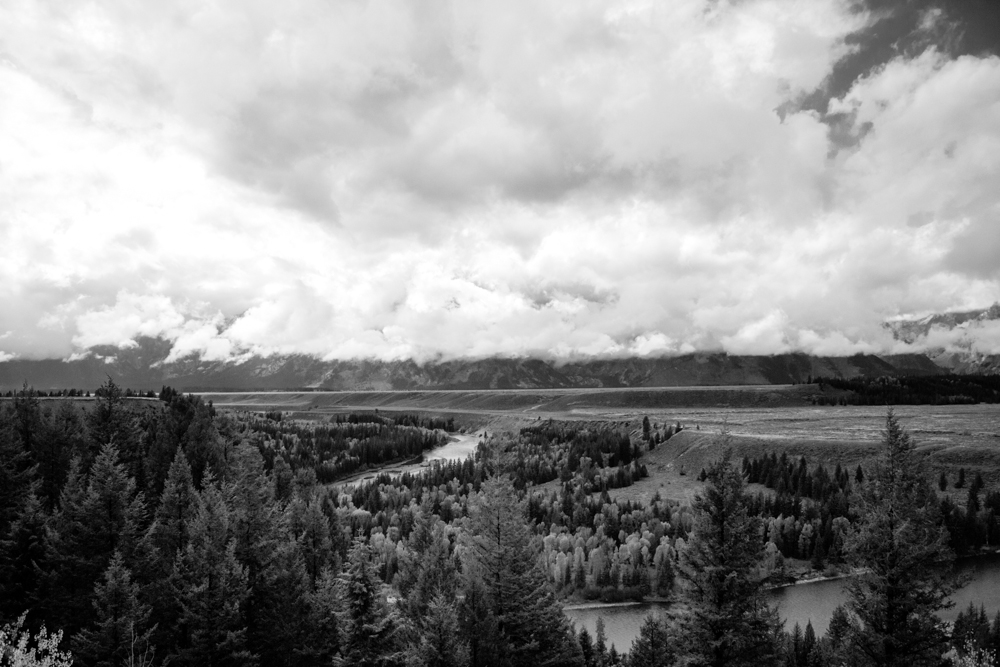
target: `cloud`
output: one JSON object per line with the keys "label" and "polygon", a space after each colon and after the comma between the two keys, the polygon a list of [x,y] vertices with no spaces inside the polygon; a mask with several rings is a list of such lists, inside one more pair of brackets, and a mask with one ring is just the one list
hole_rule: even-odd
{"label": "cloud", "polygon": [[[0,113],[0,267],[0,328],[6,355],[67,358],[100,343],[127,347],[139,335],[172,341],[171,358],[227,359],[246,354],[426,359],[534,355],[559,358],[673,354],[699,349],[758,355],[793,350],[832,355],[893,349],[880,322],[901,314],[984,306],[998,299],[1000,127],[1000,59],[926,46],[946,20],[930,14],[912,23],[920,39],[842,85],[830,81],[875,36],[876,17],[843,0],[821,0],[805,11],[792,0],[579,3],[517,2],[326,3],[223,0],[206,7],[166,1],[141,12],[120,1],[80,6],[15,0],[0,7],[0,85],[7,92]],[[834,89],[828,115],[801,101]]]}

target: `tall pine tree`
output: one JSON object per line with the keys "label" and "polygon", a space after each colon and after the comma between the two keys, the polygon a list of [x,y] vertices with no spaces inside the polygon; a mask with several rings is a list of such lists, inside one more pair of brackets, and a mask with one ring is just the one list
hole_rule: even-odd
{"label": "tall pine tree", "polygon": [[256,657],[247,649],[245,620],[242,611],[248,596],[247,575],[236,556],[236,539],[232,536],[231,514],[221,490],[209,477],[201,494],[198,514],[192,524],[189,543],[177,559],[171,577],[172,586],[181,611],[177,627],[176,649],[173,658],[182,664],[195,667],[256,665]]}
{"label": "tall pine tree", "polygon": [[856,664],[884,667],[920,667],[938,664],[949,636],[946,625],[936,614],[952,605],[947,599],[959,584],[950,569],[954,559],[934,494],[913,443],[890,409],[887,415],[881,450],[858,494],[858,520],[844,544],[849,561],[860,573],[847,584],[850,629],[846,643],[853,649],[851,659]]}
{"label": "tall pine tree", "polygon": [[539,560],[539,549],[529,525],[524,500],[518,500],[518,494],[510,477],[498,474],[482,484],[480,492],[472,502],[466,537],[468,567],[472,576],[480,576],[488,594],[488,604],[496,624],[500,649],[500,664],[516,667],[532,665],[578,665],[583,659],[567,620],[555,598]]}
{"label": "tall pine tree", "polygon": [[764,535],[760,518],[750,515],[743,477],[731,464],[731,452],[727,448],[722,457],[709,467],[705,489],[691,502],[695,517],[693,531],[681,556],[680,574],[685,585],[681,597],[691,612],[684,622],[686,642],[683,652],[687,663],[714,667],[753,667],[777,663],[780,625],[775,609],[769,606],[765,593],[766,582],[760,566],[764,553]]}
{"label": "tall pine tree", "polygon": [[112,558],[102,580],[95,588],[93,599],[95,621],[72,639],[73,652],[80,664],[86,667],[118,667],[122,665],[135,664],[136,658],[149,654],[151,650],[150,641],[151,629],[148,625],[151,611],[151,607],[139,601],[139,586],[132,581],[131,571],[124,564],[121,554],[116,552]]}

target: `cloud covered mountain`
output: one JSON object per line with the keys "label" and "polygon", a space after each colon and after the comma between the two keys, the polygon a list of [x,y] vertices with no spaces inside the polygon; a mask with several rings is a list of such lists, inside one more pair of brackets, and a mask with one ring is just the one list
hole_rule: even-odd
{"label": "cloud covered mountain", "polygon": [[38,389],[61,388],[93,389],[109,375],[122,385],[137,389],[159,389],[163,384],[184,390],[247,390],[311,388],[335,390],[489,389],[596,387],[635,387],[804,383],[810,376],[843,377],[938,373],[942,371],[923,355],[857,355],[849,357],[819,357],[798,353],[764,356],[696,353],[671,357],[593,360],[562,364],[538,359],[496,358],[419,363],[412,361],[347,360],[325,361],[305,355],[255,356],[236,361],[208,361],[192,356],[170,361],[171,344],[159,338],[141,338],[134,346],[122,348],[103,346],[94,348],[89,356],[72,360],[11,360],[0,363],[0,389],[18,389],[25,381]]}
{"label": "cloud covered mountain", "polygon": [[1000,303],[994,303],[990,308],[931,314],[920,318],[895,320],[886,323],[886,327],[897,340],[911,346],[923,348],[928,358],[943,368],[955,373],[1000,373]]}

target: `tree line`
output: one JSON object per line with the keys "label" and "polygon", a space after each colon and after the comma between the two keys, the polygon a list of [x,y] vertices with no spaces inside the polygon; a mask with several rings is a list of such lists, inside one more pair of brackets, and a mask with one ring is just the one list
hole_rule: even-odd
{"label": "tree line", "polygon": [[810,377],[810,383],[817,383],[822,390],[825,386],[847,393],[837,397],[817,396],[813,398],[813,404],[824,405],[871,405],[876,406],[899,405],[948,405],[955,404],[1000,403],[1000,376],[955,374],[957,375],[857,377],[853,378]]}

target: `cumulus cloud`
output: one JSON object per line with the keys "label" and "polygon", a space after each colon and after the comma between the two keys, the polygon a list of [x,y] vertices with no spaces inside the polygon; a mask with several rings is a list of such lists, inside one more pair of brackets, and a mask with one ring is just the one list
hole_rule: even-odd
{"label": "cumulus cloud", "polygon": [[[497,356],[654,356],[709,349],[756,355],[799,350],[823,355],[892,350],[881,321],[900,314],[986,306],[999,296],[1000,58],[960,55],[932,45],[905,50],[836,89],[826,112],[801,102],[826,90],[879,20],[844,0],[817,0],[806,11],[793,0],[634,2],[339,3],[226,0],[201,7],[165,1],[138,11],[128,3],[59,4],[14,0],[0,7],[0,204],[0,326],[4,356],[68,358],[96,345],[130,346],[141,335],[172,341],[171,358],[231,359],[247,354],[428,359]],[[917,22],[923,45],[949,18],[937,12]],[[991,329],[964,332],[992,350]]]}

